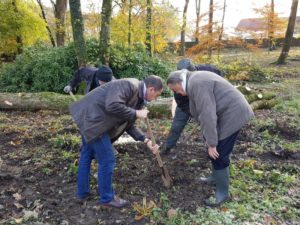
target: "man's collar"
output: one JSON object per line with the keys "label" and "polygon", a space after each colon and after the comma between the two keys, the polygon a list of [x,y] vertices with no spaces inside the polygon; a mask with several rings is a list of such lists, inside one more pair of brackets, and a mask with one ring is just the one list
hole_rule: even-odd
{"label": "man's collar", "polygon": [[144,105],[146,106],[147,104],[146,96],[147,94],[147,88],[144,81],[140,81],[139,86],[139,99],[140,99],[142,100]]}

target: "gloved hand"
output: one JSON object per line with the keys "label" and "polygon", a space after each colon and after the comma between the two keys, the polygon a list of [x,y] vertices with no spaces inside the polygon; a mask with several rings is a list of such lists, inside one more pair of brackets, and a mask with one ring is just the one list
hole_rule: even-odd
{"label": "gloved hand", "polygon": [[70,93],[68,92],[72,91],[72,87],[69,85],[68,85],[64,87],[64,92],[66,93]]}

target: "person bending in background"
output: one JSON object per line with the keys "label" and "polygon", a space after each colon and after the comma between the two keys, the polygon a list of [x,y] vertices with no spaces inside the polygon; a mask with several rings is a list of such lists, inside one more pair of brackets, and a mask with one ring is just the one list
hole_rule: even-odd
{"label": "person bending in background", "polygon": [[107,66],[102,66],[98,69],[99,68],[89,67],[83,67],[79,69],[74,73],[73,77],[67,86],[64,87],[64,92],[67,93],[71,92],[76,93],[78,89],[79,84],[84,81],[86,84],[85,94],[86,94],[94,89],[99,86],[112,80],[113,78],[113,73],[111,69]]}

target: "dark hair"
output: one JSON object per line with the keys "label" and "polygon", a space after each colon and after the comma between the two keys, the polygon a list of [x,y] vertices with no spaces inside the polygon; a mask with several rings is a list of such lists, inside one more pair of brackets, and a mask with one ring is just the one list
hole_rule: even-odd
{"label": "dark hair", "polygon": [[156,91],[159,91],[163,89],[163,83],[162,79],[158,76],[154,75],[151,75],[147,77],[144,80],[145,84],[147,88],[150,87],[154,87],[155,92]]}
{"label": "dark hair", "polygon": [[187,58],[183,58],[185,59],[181,59],[177,64],[177,70],[187,69],[187,70],[191,71],[195,71],[196,69],[191,60]]}

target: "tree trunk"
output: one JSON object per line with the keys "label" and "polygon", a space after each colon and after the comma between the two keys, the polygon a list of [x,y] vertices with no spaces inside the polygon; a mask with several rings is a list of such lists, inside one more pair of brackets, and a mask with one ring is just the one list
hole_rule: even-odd
{"label": "tree trunk", "polygon": [[180,55],[183,56],[185,55],[185,39],[186,23],[186,17],[189,1],[190,0],[186,0],[185,3],[184,9],[183,12],[183,22],[181,30],[181,46]]}
{"label": "tree trunk", "polygon": [[224,22],[226,10],[226,0],[224,0],[223,12],[222,21],[221,27],[218,39],[218,59],[220,55],[221,44],[224,28]]}
{"label": "tree trunk", "polygon": [[101,22],[100,41],[100,59],[102,63],[102,64],[107,65],[109,64],[110,46],[111,25],[112,3],[112,0],[103,0],[102,7],[101,18]]}
{"label": "tree trunk", "polygon": [[269,41],[268,45],[269,51],[271,51],[275,49],[274,40],[274,21],[275,15],[274,4],[274,0],[271,0],[270,11],[269,19],[268,24],[268,43]]}
{"label": "tree trunk", "polygon": [[[21,24],[17,23],[17,28],[16,26],[17,33],[16,37],[17,49],[17,54],[21,54],[23,51],[23,39],[21,35],[20,29],[20,25]],[[14,11],[17,14],[15,15],[19,15],[19,12],[17,6],[16,0],[13,0],[12,3]]]}
{"label": "tree trunk", "polygon": [[55,41],[51,32],[48,22],[46,18],[46,16],[43,6],[41,2],[41,0],[37,0],[37,4],[38,3],[41,10],[41,16],[45,22],[46,23],[46,27],[49,37],[50,40],[53,47],[55,47]]}
{"label": "tree trunk", "polygon": [[201,0],[195,0],[196,8],[196,22],[195,37],[196,43],[199,43],[200,27],[200,8]]}
{"label": "tree trunk", "polygon": [[56,24],[56,40],[57,46],[64,46],[65,38],[65,20],[67,5],[67,0],[56,0],[56,4],[54,4],[54,12]]}
{"label": "tree trunk", "polygon": [[209,14],[208,31],[208,57],[211,58],[212,54],[212,46],[213,34],[212,30],[213,32],[213,0],[210,0],[209,9]]}
{"label": "tree trunk", "polygon": [[152,56],[152,44],[151,46],[152,38],[152,7],[152,0],[147,0],[147,10],[146,27],[146,49],[149,55]]}
{"label": "tree trunk", "polygon": [[290,49],[291,41],[292,41],[295,24],[297,12],[298,2],[298,0],[293,0],[290,14],[287,28],[285,36],[285,38],[281,54],[280,55],[277,62],[277,65],[285,64],[285,61],[288,55]]}
{"label": "tree trunk", "polygon": [[132,0],[129,0],[129,4],[128,19],[128,46],[131,46],[131,34],[132,30],[131,32],[132,26]]}
{"label": "tree trunk", "polygon": [[74,43],[75,45],[75,50],[78,62],[78,66],[80,67],[85,65],[86,63],[86,46],[84,38],[84,27],[82,15],[81,11],[81,7],[80,0],[69,0],[70,11],[72,27]]}

